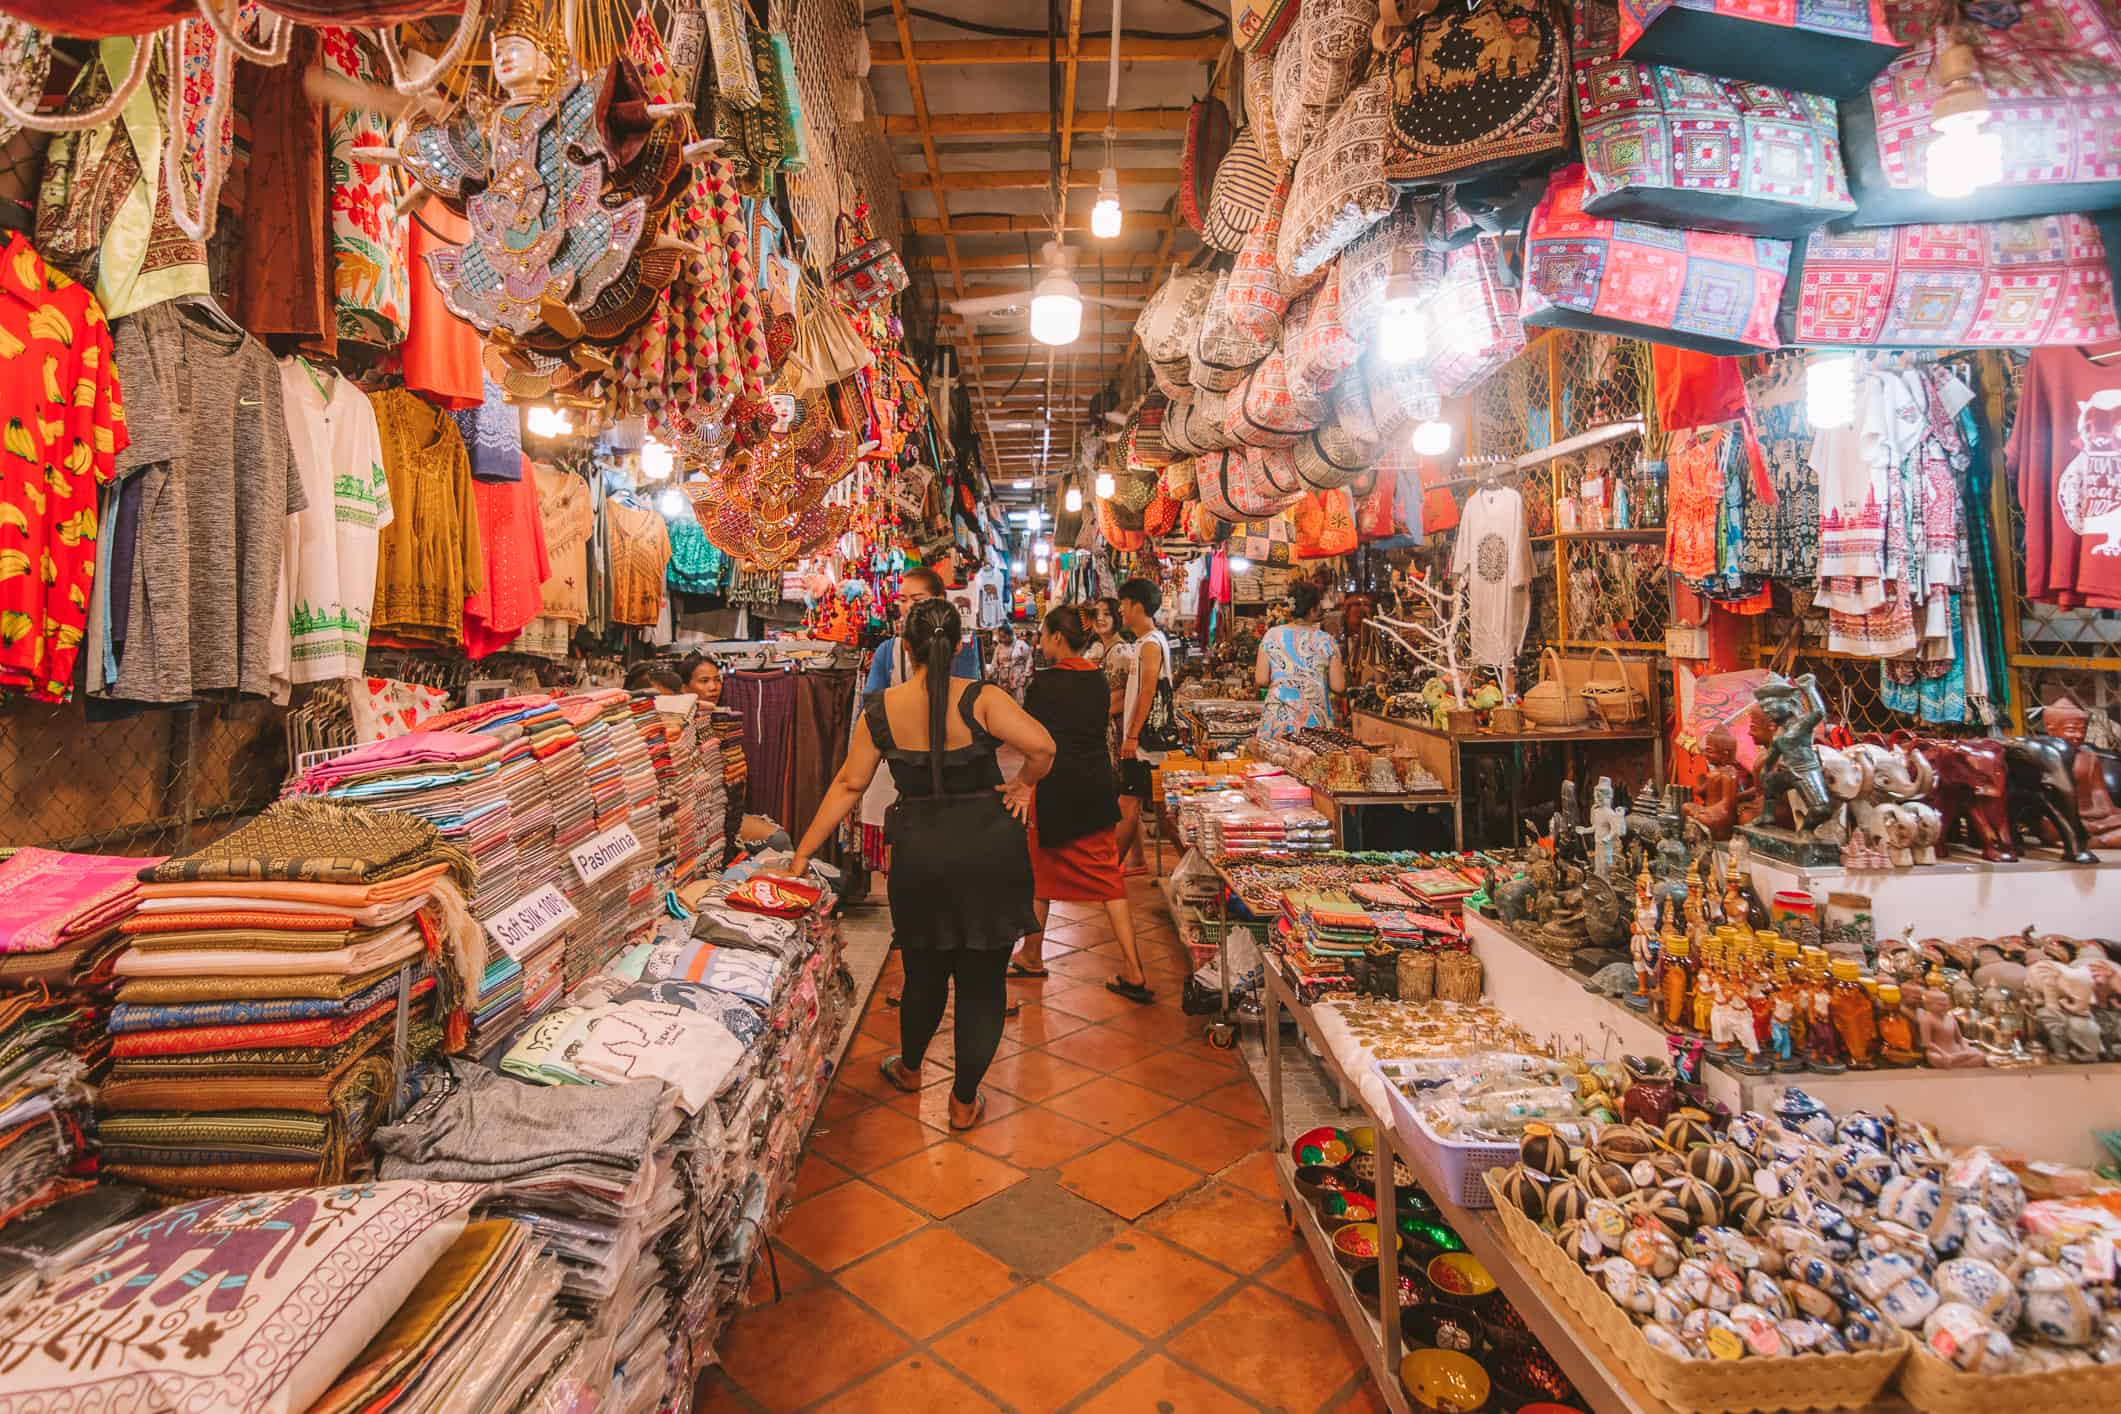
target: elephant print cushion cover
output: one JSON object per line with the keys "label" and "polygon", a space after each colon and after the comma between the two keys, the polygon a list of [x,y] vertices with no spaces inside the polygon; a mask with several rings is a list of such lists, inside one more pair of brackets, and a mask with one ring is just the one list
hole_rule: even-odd
{"label": "elephant print cushion cover", "polygon": [[0,1319],[0,1414],[89,1410],[180,1410],[234,1414],[293,1414],[307,1408],[386,1322],[433,1263],[456,1239],[483,1185],[398,1181],[223,1197],[166,1209],[114,1229],[100,1246],[50,1281],[44,1298]]}

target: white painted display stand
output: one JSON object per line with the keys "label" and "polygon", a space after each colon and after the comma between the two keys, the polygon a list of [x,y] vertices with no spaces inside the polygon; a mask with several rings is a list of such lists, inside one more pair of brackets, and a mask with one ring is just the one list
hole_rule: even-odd
{"label": "white painted display stand", "polygon": [[2025,928],[2084,937],[2121,937],[2121,852],[2097,866],[2079,866],[2039,857],[1994,864],[1977,859],[1950,858],[1933,865],[1878,871],[1851,871],[1838,867],[1807,868],[1767,858],[1754,851],[1749,864],[1755,891],[1764,903],[1780,890],[1809,891],[1823,908],[1831,892],[1846,892],[1869,897],[1878,939],[1896,938],[1911,927],[1915,940],[2015,933]]}
{"label": "white painted display stand", "polygon": [[[1948,1143],[1988,1143],[2038,1158],[2092,1165],[2106,1158],[2091,1135],[2095,1129],[2121,1128],[2121,1064],[2084,1066],[2052,1065],[2010,1070],[1938,1070],[1925,1067],[1823,1074],[1746,1076],[1711,1062],[1703,1065],[1703,1079],[1711,1098],[1734,1109],[1770,1109],[1784,1088],[1800,1087],[1834,1110],[1885,1109],[1931,1124]],[[1577,976],[1558,967],[1493,923],[1468,912],[1465,931],[1483,965],[1487,1000],[1536,1035],[1613,1060],[1627,1054],[1667,1055],[1665,1032],[1621,1002],[1586,990]]]}

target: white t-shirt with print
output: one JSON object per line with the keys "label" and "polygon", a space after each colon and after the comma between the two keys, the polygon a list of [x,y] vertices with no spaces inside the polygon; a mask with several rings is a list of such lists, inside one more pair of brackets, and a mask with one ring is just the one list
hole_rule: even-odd
{"label": "white t-shirt with print", "polygon": [[1450,572],[1467,583],[1471,659],[1476,665],[1507,666],[1514,663],[1521,649],[1529,618],[1532,552],[1519,491],[1506,487],[1485,487],[1466,502],[1458,530]]}

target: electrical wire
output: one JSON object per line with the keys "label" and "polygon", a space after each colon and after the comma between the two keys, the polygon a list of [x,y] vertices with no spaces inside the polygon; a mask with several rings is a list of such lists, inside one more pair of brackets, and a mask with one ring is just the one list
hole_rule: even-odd
{"label": "electrical wire", "polygon": [[[1042,29],[985,24],[915,7],[907,7],[906,15],[966,32],[995,38],[1043,38],[1046,32]],[[1179,41],[1205,39],[1227,35],[1228,27],[1226,22],[1212,27],[1190,31],[1168,31],[1130,28],[1121,31],[1124,38],[1160,41]],[[864,23],[894,15],[890,7],[863,11]],[[1110,39],[1110,30],[1102,31],[1082,31],[1080,38],[1086,40]],[[1192,0],[1181,1],[1212,15],[1218,13],[1205,4],[1197,4]]]}

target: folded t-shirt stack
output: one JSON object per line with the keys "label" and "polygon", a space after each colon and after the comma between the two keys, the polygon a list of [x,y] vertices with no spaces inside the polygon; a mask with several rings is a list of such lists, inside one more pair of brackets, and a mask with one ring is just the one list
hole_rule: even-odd
{"label": "folded t-shirt stack", "polygon": [[16,851],[0,868],[0,1227],[92,1187],[97,1163],[84,1138],[93,1084],[108,1064],[107,1020],[114,980],[109,962],[122,945],[118,931],[137,903],[139,871],[162,862],[160,857],[134,858],[84,855],[31,848]]}
{"label": "folded t-shirt stack", "polygon": [[[255,819],[198,851],[143,870],[137,912],[120,927],[128,946],[112,965],[121,982],[112,1016],[112,1068],[98,1098],[98,1127],[107,1172],[168,1196],[187,1198],[336,1182],[383,1113],[405,1062],[440,1047],[481,939],[463,900],[476,881],[471,858],[418,817],[295,797],[274,803]],[[394,1053],[399,1006],[408,1011],[407,1056]]]}

